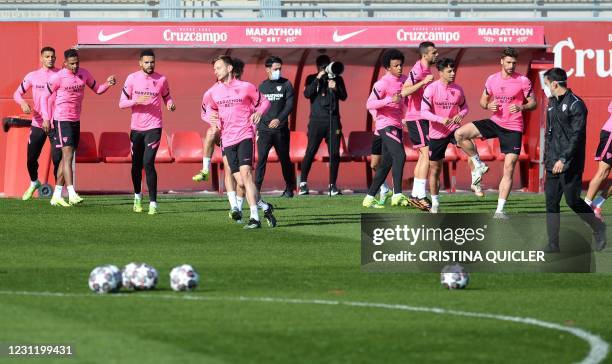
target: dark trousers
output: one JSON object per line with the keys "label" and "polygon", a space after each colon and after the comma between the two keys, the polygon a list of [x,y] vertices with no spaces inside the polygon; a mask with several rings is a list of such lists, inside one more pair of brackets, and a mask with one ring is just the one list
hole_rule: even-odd
{"label": "dark trousers", "polygon": [[596,218],[592,210],[584,201],[580,196],[582,180],[582,172],[578,172],[568,171],[555,175],[550,171],[546,171],[545,194],[546,198],[547,226],[548,240],[550,245],[558,246],[559,242],[560,216],[560,200],[564,194],[568,206],[585,222],[594,230],[600,229],[604,223]]}
{"label": "dark trousers", "polygon": [[340,161],[340,141],[342,136],[339,121],[337,120],[332,121],[331,141],[330,138],[330,125],[329,121],[316,121],[310,120],[308,127],[308,144],[302,164],[302,170],[300,178],[300,182],[307,182],[308,175],[314,158],[319,148],[321,142],[324,138],[328,146],[328,151],[330,158],[330,183],[335,185],[336,183]]}
{"label": "dark trousers", "polygon": [[282,171],[286,186],[286,190],[295,190],[295,175],[294,168],[289,156],[290,138],[290,132],[288,128],[283,128],[277,131],[259,131],[258,135],[259,137],[257,142],[258,160],[256,168],[256,174],[255,183],[258,189],[261,190],[266,170],[266,166],[269,152],[273,146],[281,164]]}
{"label": "dark trousers", "polygon": [[[27,152],[27,167],[31,182],[38,180],[38,171],[39,165],[38,161],[46,140],[48,136],[41,128],[31,127],[28,141]],[[57,171],[62,158],[62,153],[61,148],[57,148],[53,147],[52,139],[52,134],[50,134],[49,139],[51,146],[51,156],[54,166],[54,175],[57,180]]]}
{"label": "dark trousers", "polygon": [[144,166],[146,177],[147,186],[149,193],[149,200],[156,203],[157,189],[157,176],[154,164],[157,151],[159,147],[161,138],[161,129],[153,129],[145,131],[139,131],[131,130],[130,139],[132,143],[132,167],[131,172],[133,185],[135,194],[141,192],[142,170]]}
{"label": "dark trousers", "polygon": [[392,170],[393,184],[394,193],[402,193],[402,187],[403,169],[406,157],[402,139],[403,137],[402,129],[394,127],[387,127],[379,131],[382,142],[382,158],[380,166],[377,169],[368,193],[371,196],[375,196],[377,192],[385,180],[390,170]]}

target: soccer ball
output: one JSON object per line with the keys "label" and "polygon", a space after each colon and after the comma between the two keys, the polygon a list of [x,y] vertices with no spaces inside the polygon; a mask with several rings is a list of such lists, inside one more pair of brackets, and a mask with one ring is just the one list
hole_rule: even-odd
{"label": "soccer ball", "polygon": [[173,268],[170,273],[170,282],[171,288],[175,291],[181,291],[192,290],[196,288],[199,282],[199,275],[192,266],[185,264]]}
{"label": "soccer ball", "polygon": [[134,262],[127,264],[123,269],[121,273],[121,279],[123,287],[127,288],[128,289],[134,289],[134,284],[133,286],[132,280],[135,274],[136,269],[137,269],[139,264],[137,263],[132,263]]}
{"label": "soccer ball", "polygon": [[145,263],[141,263],[135,268],[131,277],[130,281],[135,290],[149,290],[154,289],[157,283],[158,279],[158,273],[156,269],[149,265]]}
{"label": "soccer ball", "polygon": [[449,289],[463,289],[467,287],[469,282],[469,275],[465,268],[458,264],[448,265],[443,268],[440,276],[440,280],[443,287]]}
{"label": "soccer ball", "polygon": [[117,266],[113,265],[107,265],[104,267],[108,267],[112,272],[115,277],[116,281],[118,282],[118,286],[117,289],[121,288],[122,286],[122,275],[121,271]]}
{"label": "soccer ball", "polygon": [[94,268],[89,277],[89,287],[92,291],[100,294],[114,292],[118,291],[121,285],[121,280],[118,275],[119,269],[115,266],[109,265]]}

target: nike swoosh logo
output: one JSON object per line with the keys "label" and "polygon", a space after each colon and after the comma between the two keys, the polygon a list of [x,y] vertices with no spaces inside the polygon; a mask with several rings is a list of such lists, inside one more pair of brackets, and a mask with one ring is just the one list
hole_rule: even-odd
{"label": "nike swoosh logo", "polygon": [[102,42],[106,42],[121,36],[133,30],[131,29],[127,29],[129,30],[122,31],[115,33],[107,35],[105,35],[102,30],[101,29],[98,35],[98,40]]}
{"label": "nike swoosh logo", "polygon": [[333,36],[333,41],[337,43],[342,42],[359,34],[366,31],[368,29],[363,29],[361,30],[360,30],[342,35],[339,35],[337,30],[334,31]]}

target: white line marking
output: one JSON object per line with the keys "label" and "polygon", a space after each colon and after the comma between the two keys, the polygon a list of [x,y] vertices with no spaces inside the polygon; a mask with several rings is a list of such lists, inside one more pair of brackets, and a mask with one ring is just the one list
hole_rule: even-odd
{"label": "white line marking", "polygon": [[458,316],[482,318],[526,324],[569,333],[587,342],[590,346],[589,354],[579,363],[584,364],[596,364],[601,362],[607,357],[610,345],[599,336],[577,327],[571,327],[532,318],[453,310],[431,307],[422,307],[399,304],[391,304],[353,301],[313,300],[281,298],[265,297],[219,297],[197,296],[187,294],[157,295],[143,293],[129,294],[113,294],[105,295],[50,292],[6,291],[0,291],[0,295],[46,296],[51,297],[132,297],[151,299],[189,300],[200,301],[223,301],[280,303],[293,304],[309,304],[377,308],[405,311],[452,315]]}

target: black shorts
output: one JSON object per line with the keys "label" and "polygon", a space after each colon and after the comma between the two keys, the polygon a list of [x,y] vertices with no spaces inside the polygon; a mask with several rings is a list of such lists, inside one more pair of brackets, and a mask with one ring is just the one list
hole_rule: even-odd
{"label": "black shorts", "polygon": [[500,143],[501,153],[506,154],[510,153],[519,155],[521,150],[522,140],[522,133],[518,131],[509,130],[502,127],[490,119],[485,119],[481,120],[475,121],[473,123],[483,137],[483,139],[498,138]]}
{"label": "black shorts", "polygon": [[372,139],[371,154],[372,155],[382,155],[382,139],[380,135],[374,135],[374,138]]}
{"label": "black shorts", "polygon": [[78,148],[80,136],[80,121],[60,121],[54,120],[53,123],[55,131],[53,137],[53,143],[55,148],[60,148],[68,146],[72,147],[76,150]]}
{"label": "black shorts", "polygon": [[602,161],[612,166],[612,136],[609,131],[601,130],[600,133],[600,141],[596,151],[595,160],[598,161]]}
{"label": "black shorts", "polygon": [[429,138],[428,132],[429,132],[429,120],[419,120],[415,121],[407,121],[408,131],[409,137],[412,144],[413,149],[417,149],[428,146]]}
{"label": "black shorts", "polygon": [[457,143],[454,136],[453,132],[446,137],[441,139],[429,139],[429,161],[439,161],[445,159],[445,153],[449,143],[456,145]]}
{"label": "black shorts", "polygon": [[253,139],[249,138],[234,145],[224,148],[225,155],[227,158],[230,169],[232,173],[236,173],[240,171],[240,166],[247,165],[252,167],[253,163],[254,150],[254,146]]}

